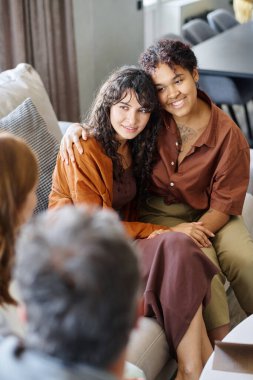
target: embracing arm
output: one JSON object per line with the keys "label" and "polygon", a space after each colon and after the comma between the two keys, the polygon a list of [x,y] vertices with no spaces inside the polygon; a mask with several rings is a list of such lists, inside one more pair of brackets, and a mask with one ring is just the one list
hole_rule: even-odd
{"label": "embracing arm", "polygon": [[[75,162],[76,154],[83,154],[83,148],[80,139],[86,140],[89,136],[89,132],[86,128],[85,130],[85,125],[77,123],[74,123],[69,126],[64,135],[62,138],[60,146],[60,155],[62,160],[68,165],[69,163],[69,159],[73,162]],[[77,150],[75,153],[73,149],[73,145],[74,143]]]}

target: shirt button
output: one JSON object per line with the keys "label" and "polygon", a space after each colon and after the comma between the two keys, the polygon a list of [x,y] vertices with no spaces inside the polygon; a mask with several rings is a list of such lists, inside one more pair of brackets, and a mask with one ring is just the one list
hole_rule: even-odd
{"label": "shirt button", "polygon": [[179,143],[177,142],[174,144],[177,146],[179,146]]}
{"label": "shirt button", "polygon": [[174,166],[175,164],[175,162],[173,161],[171,161],[171,165]]}
{"label": "shirt button", "polygon": [[174,186],[174,182],[170,182],[170,186],[173,187]]}

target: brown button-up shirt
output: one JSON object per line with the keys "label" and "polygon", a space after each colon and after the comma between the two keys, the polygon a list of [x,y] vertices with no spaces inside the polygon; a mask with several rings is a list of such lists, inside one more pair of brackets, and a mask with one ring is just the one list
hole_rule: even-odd
{"label": "brown button-up shirt", "polygon": [[222,110],[212,103],[208,97],[199,90],[198,95],[211,105],[211,117],[208,125],[204,132],[193,145],[191,150],[178,166],[178,156],[181,144],[181,138],[177,127],[174,121],[167,112],[164,116],[164,128],[161,130],[158,141],[158,147],[160,158],[156,164],[153,171],[150,192],[159,196],[163,196],[166,204],[180,203],[184,203],[189,205],[195,209],[204,210],[211,208],[232,215],[241,215],[243,204],[249,180],[249,164],[250,160],[248,144],[244,136],[236,124]]}

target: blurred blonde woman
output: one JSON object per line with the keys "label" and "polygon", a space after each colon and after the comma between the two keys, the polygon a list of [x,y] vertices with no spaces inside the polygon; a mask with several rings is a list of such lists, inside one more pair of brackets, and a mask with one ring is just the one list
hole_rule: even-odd
{"label": "blurred blonde woman", "polygon": [[238,22],[243,23],[250,21],[252,19],[253,11],[253,0],[234,0],[233,2],[233,6],[235,14],[235,17]]}

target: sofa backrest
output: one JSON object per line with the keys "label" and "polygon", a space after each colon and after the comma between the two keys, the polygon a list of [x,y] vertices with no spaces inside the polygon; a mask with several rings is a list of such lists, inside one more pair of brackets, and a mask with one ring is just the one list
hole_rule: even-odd
{"label": "sofa backrest", "polygon": [[61,133],[58,126],[57,118],[52,106],[45,88],[39,75],[35,69],[31,65],[24,63],[20,63],[13,69],[7,70],[0,73],[0,97],[1,101],[0,112],[0,118],[5,116],[15,109],[18,106],[27,98],[31,98],[34,104],[45,121],[49,131],[56,137],[57,141],[60,141],[61,137]]}

